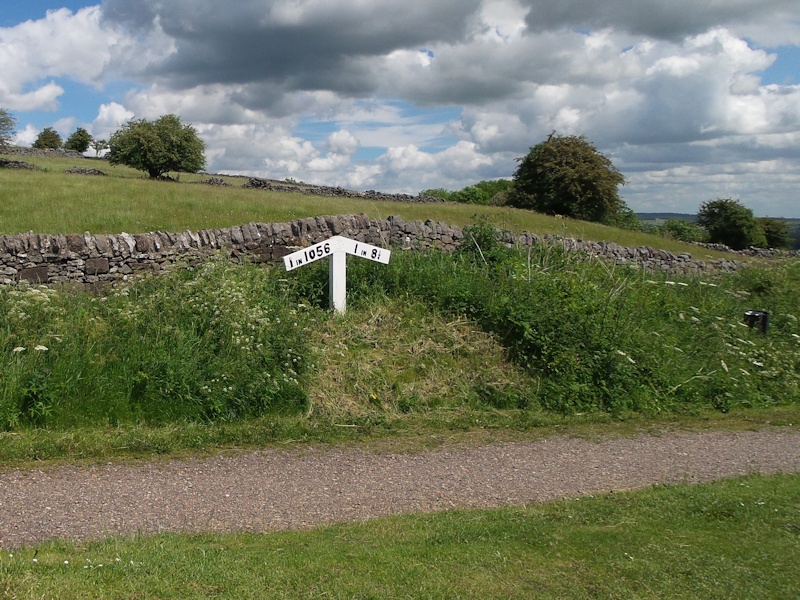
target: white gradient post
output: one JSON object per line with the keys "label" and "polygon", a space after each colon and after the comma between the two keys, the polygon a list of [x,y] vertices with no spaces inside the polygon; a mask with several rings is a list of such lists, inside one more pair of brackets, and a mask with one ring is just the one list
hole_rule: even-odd
{"label": "white gradient post", "polygon": [[324,241],[302,249],[283,257],[285,267],[287,272],[323,258],[329,258],[329,272],[330,306],[338,313],[343,314],[346,309],[346,259],[348,254],[388,265],[391,254],[389,250],[340,236],[335,236]]}
{"label": "white gradient post", "polygon": [[346,281],[347,253],[341,251],[334,251],[329,260],[329,278],[330,300],[330,307],[340,314],[344,314],[346,309]]}

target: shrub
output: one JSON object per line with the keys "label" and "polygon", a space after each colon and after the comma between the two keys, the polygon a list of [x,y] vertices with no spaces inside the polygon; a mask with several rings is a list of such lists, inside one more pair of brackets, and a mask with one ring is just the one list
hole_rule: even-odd
{"label": "shrub", "polygon": [[698,215],[698,224],[708,232],[708,242],[724,244],[735,250],[741,250],[752,246],[761,247],[766,246],[766,239],[763,231],[756,220],[751,209],[747,208],[738,201],[729,198],[710,201],[701,205]]}
{"label": "shrub", "polygon": [[552,215],[557,214],[583,220],[612,224],[626,206],[619,196],[617,188],[625,183],[625,178],[614,166],[611,160],[602,154],[584,136],[564,136],[553,133],[544,141],[531,148],[529,153],[521,159],[514,176],[514,190],[507,203],[520,208],[526,208]]}
{"label": "shrub", "polygon": [[79,127],[69,136],[64,145],[64,148],[68,150],[73,150],[80,153],[85,153],[93,142],[93,137],[83,128]]}
{"label": "shrub", "polygon": [[764,234],[766,246],[770,248],[789,249],[791,246],[792,241],[790,233],[789,225],[786,221],[772,218],[765,217],[763,218],[758,218],[757,222]]}
{"label": "shrub", "polygon": [[39,133],[32,147],[36,149],[57,149],[61,148],[63,143],[60,135],[51,127],[48,127]]}

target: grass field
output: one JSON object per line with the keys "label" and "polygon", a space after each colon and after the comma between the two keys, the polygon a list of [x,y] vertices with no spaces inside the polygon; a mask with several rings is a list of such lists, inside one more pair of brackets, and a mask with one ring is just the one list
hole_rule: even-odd
{"label": "grass field", "polygon": [[800,476],[749,477],[696,486],[660,486],[641,491],[497,510],[457,511],[432,515],[409,515],[293,533],[222,535],[163,535],[112,539],[78,544],[52,543],[0,554],[0,593],[9,598],[454,598],[639,598],[778,599],[798,597],[800,581],[796,558],[800,552]]}
{"label": "grass field", "polygon": [[[526,231],[583,239],[614,241],[626,246],[646,245],[677,253],[690,253],[698,259],[726,256],[719,252],[703,250],[669,239],[576,220],[554,218],[524,210],[452,203],[442,204],[415,204],[338,198],[334,199],[285,193],[240,189],[246,178],[227,178],[234,188],[190,184],[208,179],[208,174],[171,174],[181,182],[171,183],[149,180],[141,173],[123,166],[112,166],[104,161],[58,158],[11,157],[36,165],[38,170],[0,169],[0,233],[10,234],[31,231],[42,233],[106,233],[191,230],[227,227],[252,222],[283,222],[299,218],[319,215],[363,213],[374,219],[383,219],[396,214],[407,220],[435,220],[462,226],[471,224],[476,216],[485,216],[497,227],[518,232]],[[72,167],[97,168],[107,173],[108,177],[65,175],[64,171]]]}

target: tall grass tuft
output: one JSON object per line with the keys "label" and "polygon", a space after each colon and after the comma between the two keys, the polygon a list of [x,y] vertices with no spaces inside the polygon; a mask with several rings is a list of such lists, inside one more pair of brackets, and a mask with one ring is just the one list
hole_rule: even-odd
{"label": "tall grass tuft", "polygon": [[307,333],[309,313],[288,303],[282,287],[287,283],[271,271],[240,267],[221,260],[213,260],[198,268],[121,286],[102,296],[81,291],[24,286],[0,291],[0,429],[34,426],[60,429],[85,424],[156,423],[227,420],[273,411],[297,411],[307,404],[303,378],[308,366]]}

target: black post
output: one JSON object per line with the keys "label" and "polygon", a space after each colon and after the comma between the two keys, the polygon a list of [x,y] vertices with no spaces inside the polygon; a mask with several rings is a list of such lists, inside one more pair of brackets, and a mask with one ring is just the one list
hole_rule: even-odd
{"label": "black post", "polygon": [[769,313],[767,311],[749,310],[744,313],[744,320],[751,329],[757,326],[759,333],[763,334],[767,333],[769,317]]}

